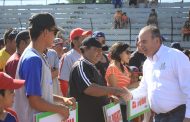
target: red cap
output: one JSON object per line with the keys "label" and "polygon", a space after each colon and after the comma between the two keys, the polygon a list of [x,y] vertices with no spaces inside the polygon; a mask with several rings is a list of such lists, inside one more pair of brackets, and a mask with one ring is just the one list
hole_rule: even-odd
{"label": "red cap", "polygon": [[86,31],[81,28],[77,28],[73,29],[70,33],[70,37],[71,43],[73,41],[75,37],[84,36],[88,35],[92,35],[92,31]]}
{"label": "red cap", "polygon": [[82,36],[83,35],[89,36],[90,35],[91,36],[92,35],[92,31],[90,30],[83,32]]}
{"label": "red cap", "polygon": [[3,72],[0,72],[0,89],[9,89],[7,90],[17,89],[23,86],[25,81],[25,80],[14,79],[10,76],[7,74]]}

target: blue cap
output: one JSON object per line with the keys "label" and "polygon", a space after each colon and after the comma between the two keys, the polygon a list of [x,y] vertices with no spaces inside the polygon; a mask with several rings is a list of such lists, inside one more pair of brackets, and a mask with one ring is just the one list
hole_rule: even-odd
{"label": "blue cap", "polygon": [[95,38],[100,37],[105,37],[105,34],[104,33],[99,31],[95,31],[92,36],[93,37]]}

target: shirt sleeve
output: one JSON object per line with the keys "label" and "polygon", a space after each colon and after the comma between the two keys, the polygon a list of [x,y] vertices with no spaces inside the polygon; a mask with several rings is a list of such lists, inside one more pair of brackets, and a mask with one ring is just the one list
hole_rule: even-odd
{"label": "shirt sleeve", "polygon": [[96,76],[92,75],[96,73],[92,73],[94,72],[82,62],[80,62],[78,68],[78,78],[76,79],[78,84],[79,92],[82,93],[83,93],[83,91],[87,88],[93,83],[95,82],[95,77]]}
{"label": "shirt sleeve", "polygon": [[59,67],[59,58],[56,52],[55,54],[55,59],[54,66],[57,70]]}
{"label": "shirt sleeve", "polygon": [[134,99],[145,96],[147,96],[147,84],[143,76],[142,79],[139,85],[139,87],[131,91],[133,98]]}
{"label": "shirt sleeve", "polygon": [[1,55],[0,58],[0,71],[3,71],[3,61]]}
{"label": "shirt sleeve", "polygon": [[40,96],[42,95],[41,86],[41,77],[42,73],[41,75],[42,69],[42,62],[40,58],[36,56],[37,57],[32,57],[28,59],[23,60],[21,63],[19,73],[20,77],[25,80],[25,91],[27,96]]}
{"label": "shirt sleeve", "polygon": [[115,68],[113,66],[109,66],[106,71],[105,79],[106,78],[107,79],[110,75],[115,74],[116,74]]}
{"label": "shirt sleeve", "polygon": [[[144,77],[145,76],[143,76],[138,87],[138,88],[135,89],[131,91],[133,98],[134,99],[145,96],[147,96],[148,92],[147,91],[147,82]],[[147,73],[145,72],[146,70],[145,71],[146,64],[146,60],[143,66],[143,74]]]}
{"label": "shirt sleeve", "polygon": [[63,60],[62,61],[63,64],[62,65],[60,68],[61,68],[60,71],[59,79],[69,81],[69,78],[71,70],[73,64],[72,63],[72,59],[71,61],[70,57],[65,56]]}
{"label": "shirt sleeve", "polygon": [[[176,73],[175,71],[177,77],[179,81],[180,88],[186,97],[186,112],[185,116],[186,118],[190,118],[190,80],[189,76],[190,72],[190,63],[189,59],[186,55],[181,52],[180,53],[180,54],[175,56],[178,56],[174,58],[176,58],[175,61],[175,65],[173,66],[177,66],[175,68]],[[181,60],[178,60],[179,59]]]}

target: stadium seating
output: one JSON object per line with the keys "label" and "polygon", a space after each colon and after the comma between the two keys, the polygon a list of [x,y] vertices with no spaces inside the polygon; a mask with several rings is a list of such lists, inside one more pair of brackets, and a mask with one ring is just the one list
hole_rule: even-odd
{"label": "stadium seating", "polygon": [[[152,8],[134,8],[126,7],[126,4],[122,9],[122,11],[127,13],[127,15],[130,19],[131,23],[131,32],[129,27],[126,29],[112,29],[113,25],[113,16],[116,10],[111,4],[70,4],[66,5],[34,5],[12,6],[0,6],[0,37],[2,37],[5,30],[6,29],[11,27],[21,29],[26,29],[28,25],[28,20],[31,15],[35,13],[44,12],[50,12],[55,16],[57,24],[65,30],[65,34],[64,34],[67,39],[69,33],[73,28],[80,27],[86,29],[90,29],[94,31],[98,30],[102,31],[106,34],[107,42],[110,47],[114,42],[118,41],[122,41],[131,44],[132,48],[135,49],[135,39],[138,34],[140,29],[145,26],[150,12]],[[190,7],[190,3],[161,3],[155,8],[158,15],[158,24],[162,34],[167,40],[165,44],[169,45],[173,41],[182,41],[181,28],[187,18],[189,9]],[[186,48],[190,48],[190,44],[186,42],[182,42],[182,46]],[[173,19],[173,27],[171,22]]]}

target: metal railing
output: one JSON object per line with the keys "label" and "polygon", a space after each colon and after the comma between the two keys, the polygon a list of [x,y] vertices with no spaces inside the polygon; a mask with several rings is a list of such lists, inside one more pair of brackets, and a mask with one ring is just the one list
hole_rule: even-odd
{"label": "metal railing", "polygon": [[[68,0],[0,0],[0,5],[6,6],[7,5],[41,5],[56,4],[64,4],[71,3],[69,4],[76,3],[72,1],[76,1],[75,0],[68,2]],[[190,2],[190,0],[158,0],[159,3],[168,2]],[[98,4],[99,3],[104,3],[104,2],[101,2],[101,0],[96,0]],[[106,0],[105,1],[105,3],[111,3],[106,1]],[[86,3],[84,2],[86,1],[84,0],[83,1],[83,2],[80,3]],[[90,4],[88,3],[93,3],[91,2],[86,2],[87,3]]]}
{"label": "metal railing", "polygon": [[171,44],[173,41],[173,28],[174,30],[173,23],[173,17],[171,15]]}
{"label": "metal railing", "polygon": [[129,42],[131,46],[131,40],[132,42],[131,37],[132,36],[131,29],[131,22],[130,17],[128,21],[130,22],[128,22],[129,26]]}

